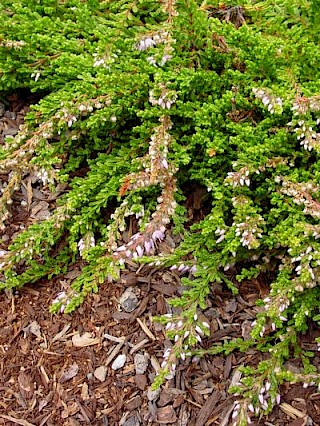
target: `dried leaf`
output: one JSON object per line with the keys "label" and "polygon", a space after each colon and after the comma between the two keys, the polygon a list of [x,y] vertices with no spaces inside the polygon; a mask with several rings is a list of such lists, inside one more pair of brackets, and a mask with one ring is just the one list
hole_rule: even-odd
{"label": "dried leaf", "polygon": [[63,373],[59,381],[61,383],[63,383],[71,379],[76,376],[79,370],[79,368],[78,364],[74,363],[75,364],[72,364],[68,370]]}
{"label": "dried leaf", "polygon": [[46,201],[40,201],[31,209],[31,213],[30,216],[35,219],[39,220],[43,220],[47,219],[50,216],[49,205]]}

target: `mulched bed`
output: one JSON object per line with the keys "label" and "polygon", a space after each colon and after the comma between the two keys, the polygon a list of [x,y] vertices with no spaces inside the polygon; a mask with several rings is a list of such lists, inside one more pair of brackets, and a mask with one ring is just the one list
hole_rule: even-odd
{"label": "mulched bed", "polygon": [[[159,270],[145,266],[139,269],[130,264],[117,284],[101,286],[99,294],[93,295],[72,315],[51,315],[47,308],[60,291],[64,290],[79,273],[81,267],[80,263],[69,270],[66,276],[40,282],[17,291],[0,293],[0,425],[47,426],[115,425],[126,426],[152,425],[203,426],[215,425],[224,426],[233,424],[230,415],[236,398],[228,393],[228,389],[240,366],[257,364],[263,356],[252,349],[245,354],[237,353],[226,356],[206,356],[200,359],[188,359],[177,367],[176,377],[165,384],[158,393],[151,390],[150,386],[162,362],[163,349],[172,343],[165,339],[163,326],[153,321],[151,317],[169,312],[168,298],[181,294],[180,277],[175,272]],[[211,337],[203,340],[203,347],[207,348],[214,343],[241,336],[247,336],[256,312],[255,302],[267,288],[264,282],[245,282],[240,285],[240,294],[236,297],[219,285],[214,284],[204,314],[210,325]],[[299,385],[286,385],[281,388],[282,402],[267,419],[256,419],[254,425],[274,425],[285,426],[320,425],[320,396],[314,387],[304,388]],[[15,214],[5,233],[7,237],[0,249],[5,249],[12,235],[31,220],[30,215],[19,203],[25,194],[21,193],[14,204]],[[14,111],[17,130],[26,108],[24,103]],[[304,346],[315,350],[313,331],[303,337]],[[4,114],[0,120],[0,134],[4,126],[8,117]],[[48,209],[55,200],[50,200],[39,212]],[[296,360],[289,360],[288,368],[296,368]],[[34,203],[40,203],[39,197]],[[123,296],[131,294],[129,299]]]}
{"label": "mulched bed", "polygon": [[[150,391],[150,385],[162,361],[163,347],[171,344],[164,338],[162,326],[152,321],[152,316],[167,312],[166,298],[179,291],[179,278],[172,273],[163,273],[144,268],[137,275],[135,271],[124,273],[121,282],[101,287],[99,294],[89,298],[80,309],[71,315],[54,316],[48,313],[47,307],[64,284],[63,280],[44,282],[25,288],[13,294],[1,294],[0,305],[0,388],[2,397],[0,403],[0,425],[65,425],[74,426],[83,424],[102,425],[156,425],[163,424],[186,425],[229,425],[229,416],[235,398],[226,392],[239,365],[255,365],[261,357],[254,350],[244,354],[237,353],[226,356],[205,357],[195,362],[189,359],[178,367],[176,378],[165,384],[160,393]],[[209,302],[213,305],[205,312],[211,327],[211,338],[205,344],[222,341],[246,333],[247,321],[251,321],[255,308],[253,303],[258,294],[250,292],[236,299],[218,287],[213,289]],[[290,416],[277,407],[267,420],[262,420],[256,425],[316,425],[320,418],[320,397],[313,388],[304,389],[300,386],[287,386],[282,389],[284,401],[297,410]],[[119,304],[120,297],[129,286],[134,290],[140,304],[130,314],[122,310]],[[120,355],[126,355],[125,365],[117,371],[112,368],[113,362]]]}

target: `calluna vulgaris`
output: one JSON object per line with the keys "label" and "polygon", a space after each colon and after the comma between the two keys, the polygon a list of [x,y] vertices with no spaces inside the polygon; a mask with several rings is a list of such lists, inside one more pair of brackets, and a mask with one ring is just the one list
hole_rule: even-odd
{"label": "calluna vulgaris", "polygon": [[[0,250],[1,279],[0,288],[9,289],[63,273],[81,257],[85,266],[68,291],[58,294],[51,307],[52,312],[71,312],[82,303],[87,294],[98,291],[99,284],[115,281],[128,261],[152,264],[160,269],[170,268],[180,275],[184,290],[182,296],[171,301],[172,312],[160,318],[173,345],[164,349],[162,368],[155,380],[155,388],[175,374],[176,365],[189,357],[254,349],[267,353],[257,368],[243,367],[229,390],[238,396],[231,416],[233,425],[247,425],[253,418],[270,412],[280,401],[279,385],[284,382],[302,382],[306,386],[319,386],[320,378],[311,358],[316,354],[304,350],[299,343],[299,335],[319,323],[320,238],[320,73],[318,1],[240,1],[220,3],[213,0],[160,0],[118,1],[2,0],[0,8],[0,87],[2,95],[25,89],[39,94],[40,102],[33,106],[17,136],[6,139],[0,150],[1,197],[0,202],[0,226],[3,233],[12,213],[12,206],[23,183],[57,194],[56,208],[43,220],[34,223],[17,235],[7,250]],[[250,338],[231,340],[204,351],[199,344],[209,335],[209,325],[201,316],[211,287],[223,281],[235,294],[238,287],[226,278],[229,268],[237,269],[237,281],[264,276],[270,281],[270,293],[259,303]],[[187,184],[207,190],[204,199],[206,217],[190,227],[186,222],[185,189]],[[180,243],[169,253],[160,253],[159,243],[165,240],[169,231],[180,236]],[[301,359],[301,373],[288,370],[283,364],[292,354]],[[128,241],[124,237],[130,218],[134,218],[139,229]],[[24,201],[20,209],[27,209],[29,204]]]}

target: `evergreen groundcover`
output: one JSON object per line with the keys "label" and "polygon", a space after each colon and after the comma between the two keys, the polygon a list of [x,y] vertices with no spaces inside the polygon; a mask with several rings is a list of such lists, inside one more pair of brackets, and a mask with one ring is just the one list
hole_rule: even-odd
{"label": "evergreen groundcover", "polygon": [[[229,390],[238,396],[232,415],[234,425],[246,425],[255,417],[269,413],[280,400],[279,385],[285,381],[320,386],[320,376],[313,362],[316,353],[304,350],[299,344],[299,335],[320,324],[320,185],[320,61],[318,12],[320,4],[318,0],[239,1],[220,3],[214,0],[99,0],[2,0],[0,7],[0,93],[3,101],[13,91],[26,90],[40,94],[42,100],[33,106],[17,136],[6,140],[0,148],[0,228],[2,233],[11,215],[11,206],[24,178],[28,177],[35,188],[66,188],[48,218],[20,232],[0,258],[0,289],[11,289],[65,273],[70,266],[81,258],[85,266],[68,291],[59,293],[50,308],[52,312],[71,312],[79,306],[87,295],[116,280],[128,260],[158,268],[178,270],[184,290],[181,296],[170,301],[173,313],[156,319],[165,325],[167,335],[173,342],[172,349],[164,351],[162,368],[154,383],[155,388],[175,374],[176,365],[188,357],[257,349],[268,354],[255,370],[243,365],[241,379]],[[265,276],[270,286],[269,296],[258,302],[258,314],[252,325],[251,338],[231,340],[204,351],[199,344],[209,333],[208,324],[200,319],[211,287],[220,282],[237,294],[237,285],[227,278],[229,268],[237,269],[237,281]],[[205,218],[189,226],[185,204],[187,189],[190,185],[204,191]],[[180,242],[170,253],[162,253],[158,247],[170,231]],[[301,360],[303,372],[298,374],[285,369],[285,361],[293,356]],[[138,229],[125,243],[133,217]]]}

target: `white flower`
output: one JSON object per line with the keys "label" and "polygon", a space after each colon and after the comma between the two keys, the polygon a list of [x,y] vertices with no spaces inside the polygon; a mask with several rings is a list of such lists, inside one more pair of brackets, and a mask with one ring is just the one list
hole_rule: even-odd
{"label": "white flower", "polygon": [[31,76],[31,78],[34,78],[35,82],[37,82],[41,74],[39,73],[41,72],[35,72],[37,73],[32,73]]}
{"label": "white flower", "polygon": [[155,60],[154,56],[151,56],[146,58],[147,62],[148,62],[152,65],[156,67],[157,67],[156,58]]}

